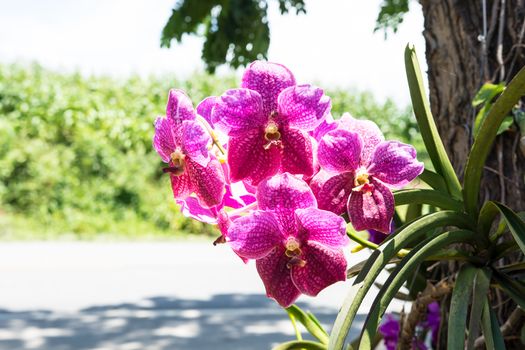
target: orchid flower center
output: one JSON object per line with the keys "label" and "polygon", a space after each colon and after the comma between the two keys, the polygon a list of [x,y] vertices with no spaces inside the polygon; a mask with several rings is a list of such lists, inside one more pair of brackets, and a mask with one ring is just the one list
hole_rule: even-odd
{"label": "orchid flower center", "polygon": [[307,262],[299,257],[302,253],[300,248],[300,244],[295,237],[288,237],[285,244],[285,255],[290,258],[286,266],[290,270],[293,266],[304,267]]}
{"label": "orchid flower center", "polygon": [[353,191],[368,193],[372,193],[374,187],[371,183],[370,185],[369,175],[366,171],[365,169],[359,169],[356,173],[354,181],[354,186]]}
{"label": "orchid flower center", "polygon": [[165,172],[169,172],[175,175],[175,176],[179,176],[183,174],[184,173],[185,157],[185,156],[180,149],[181,148],[177,148],[170,156],[172,163],[171,167],[166,168]]}
{"label": "orchid flower center", "polygon": [[280,142],[281,134],[278,129],[278,125],[273,121],[270,121],[266,126],[264,132],[265,132],[264,136],[266,141],[268,141],[264,146],[265,149],[269,149],[272,145],[280,145]]}

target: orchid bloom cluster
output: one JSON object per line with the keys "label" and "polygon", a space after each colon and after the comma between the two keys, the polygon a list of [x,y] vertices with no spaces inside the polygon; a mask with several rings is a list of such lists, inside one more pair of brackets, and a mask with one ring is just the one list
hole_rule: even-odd
{"label": "orchid bloom cluster", "polygon": [[423,164],[416,159],[414,147],[395,141],[386,141],[376,124],[346,115],[335,122],[330,113],[331,101],[320,88],[310,85],[297,85],[292,73],[280,64],[256,61],[247,68],[242,78],[241,87],[226,91],[222,96],[211,96],[202,101],[195,110],[189,97],[180,90],[170,90],[166,114],[156,119],[153,146],[168,166],[163,170],[170,175],[173,193],[184,214],[197,220],[218,226],[222,235],[218,241],[228,243],[236,254],[245,261],[254,260],[269,297],[273,298],[283,307],[289,306],[302,294],[314,296],[329,285],[346,279],[346,263],[342,248],[349,242],[346,232],[346,223],[341,215],[345,213],[356,230],[374,230],[389,233],[394,209],[392,190],[405,186],[423,171]]}

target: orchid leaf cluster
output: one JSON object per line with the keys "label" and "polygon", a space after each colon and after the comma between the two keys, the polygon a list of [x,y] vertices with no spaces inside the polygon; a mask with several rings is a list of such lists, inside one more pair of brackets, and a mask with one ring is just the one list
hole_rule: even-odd
{"label": "orchid leaf cluster", "polygon": [[[448,328],[448,337],[444,341],[451,349],[460,348],[458,344],[473,344],[481,328],[487,341],[500,342],[490,302],[490,285],[494,284],[525,308],[525,283],[494,264],[512,247],[525,253],[525,222],[509,208],[492,200],[479,206],[479,188],[484,163],[501,122],[525,91],[525,70],[521,71],[494,102],[479,126],[462,184],[453,170],[431,115],[414,50],[407,46],[406,55],[407,75],[415,114],[433,169],[429,170],[418,160],[414,147],[394,140],[386,140],[378,126],[369,120],[356,119],[347,114],[336,120],[331,114],[331,101],[321,88],[308,84],[298,84],[291,70],[279,64],[262,61],[252,62],[243,74],[240,87],[227,90],[220,96],[209,96],[196,106],[182,90],[170,90],[166,114],[156,119],[153,146],[166,164],[164,171],[170,176],[173,194],[185,216],[217,226],[221,234],[214,243],[225,243],[245,262],[254,261],[267,295],[288,311],[292,320],[298,320],[318,341],[297,340],[281,344],[278,349],[370,349],[375,346],[382,317],[391,301],[404,293],[399,290],[404,286],[409,290],[404,300],[417,300],[426,285],[439,283],[431,268],[436,261],[459,260],[463,267],[458,276],[445,276],[448,282],[464,289],[461,303],[454,303],[458,289],[454,289],[448,321],[457,327]],[[330,333],[326,332],[313,315],[304,312],[293,304],[301,294],[315,296],[332,284],[346,280],[355,277]],[[388,280],[382,285],[366,318],[359,337],[347,343],[346,337],[362,303],[383,270],[389,271]],[[370,248],[370,258],[355,266],[348,267],[345,255],[350,240],[357,242],[357,249]],[[420,320],[431,332],[436,339],[443,332],[438,297],[434,296],[431,321]],[[382,325],[385,340],[392,346],[392,340],[403,336],[398,328]],[[478,278],[474,285],[461,283],[464,268]],[[494,232],[493,223],[499,213],[503,224]],[[428,348],[423,339],[416,339],[417,348]],[[353,233],[357,231],[369,232],[369,240]],[[469,326],[466,318],[469,303],[471,313]],[[431,346],[438,347],[437,340],[433,340]],[[418,178],[417,186],[409,185]]]}

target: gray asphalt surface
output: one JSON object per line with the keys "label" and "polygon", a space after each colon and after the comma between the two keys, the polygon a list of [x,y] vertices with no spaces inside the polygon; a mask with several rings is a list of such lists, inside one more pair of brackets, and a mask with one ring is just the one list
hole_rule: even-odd
{"label": "gray asphalt surface", "polygon": [[[168,243],[1,243],[0,248],[0,350],[35,349],[64,350],[75,349],[118,349],[122,350],[151,349],[239,350],[244,349],[265,350],[280,342],[294,339],[294,332],[286,313],[273,301],[265,297],[264,288],[257,275],[253,264],[245,265],[226,245],[214,247],[208,242],[172,242]],[[347,281],[328,288],[316,298],[300,297],[299,304],[303,309],[312,311],[329,330],[351,282]],[[351,264],[365,258],[365,254],[351,255]],[[363,321],[364,316],[360,314],[358,324]],[[402,304],[395,304],[394,309],[400,309]],[[359,312],[367,313],[366,306]]]}

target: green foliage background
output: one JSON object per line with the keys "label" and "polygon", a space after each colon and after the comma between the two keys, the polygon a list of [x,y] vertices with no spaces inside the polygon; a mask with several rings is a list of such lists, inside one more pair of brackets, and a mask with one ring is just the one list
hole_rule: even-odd
{"label": "green foliage background", "polygon": [[[163,77],[118,79],[105,77],[84,77],[79,74],[62,74],[47,70],[39,66],[0,65],[0,237],[5,239],[52,238],[66,234],[87,239],[107,233],[114,237],[166,237],[184,233],[210,233],[210,228],[182,217],[172,197],[168,177],[160,172],[163,165],[151,146],[154,118],[164,112],[168,89],[172,87],[182,88],[197,102],[209,95],[220,94],[228,88],[237,86],[238,82],[234,76],[222,77],[198,74],[184,81],[171,77]],[[333,114],[336,118],[346,111],[357,117],[370,118],[378,123],[388,138],[396,138],[416,145],[422,158],[426,158],[415,121],[409,108],[400,109],[391,100],[379,104],[370,93],[326,89],[333,102]]]}

